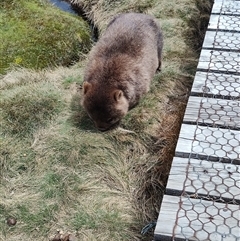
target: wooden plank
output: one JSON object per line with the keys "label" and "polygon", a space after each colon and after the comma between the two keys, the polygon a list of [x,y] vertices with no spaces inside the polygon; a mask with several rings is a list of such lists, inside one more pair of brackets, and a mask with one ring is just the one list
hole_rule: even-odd
{"label": "wooden plank", "polygon": [[236,165],[217,162],[212,162],[204,160],[191,159],[176,157],[174,157],[171,169],[168,180],[166,193],[169,194],[177,193],[182,194],[183,190],[189,194],[194,194],[193,196],[197,197],[202,196],[228,200],[238,202],[240,205],[240,167]]}
{"label": "wooden plank", "polygon": [[203,44],[203,48],[221,49],[234,50],[240,50],[240,33],[236,32],[231,32],[213,31],[206,31],[206,32]]}
{"label": "wooden plank", "polygon": [[215,14],[219,13],[224,14],[229,14],[240,15],[240,3],[239,1],[227,0],[215,0],[214,3],[212,10],[212,15],[213,13]]}
{"label": "wooden plank", "polygon": [[[191,95],[198,95],[207,94],[217,96],[228,97],[239,98],[240,96],[240,76],[233,75],[229,74],[217,73],[209,73],[205,72],[197,71],[195,77],[192,88],[191,93]],[[230,87],[225,87],[224,88],[223,83],[228,83]]]}
{"label": "wooden plank", "polygon": [[218,71],[233,72],[239,73],[239,67],[240,53],[236,52],[229,52],[214,50],[209,50],[203,49],[200,56],[199,61],[197,68],[199,69],[212,70]]}
{"label": "wooden plank", "polygon": [[221,125],[226,127],[235,128],[240,128],[240,101],[234,100],[229,100],[212,98],[198,97],[190,96],[188,102],[183,121],[186,123],[193,123],[210,124],[213,126],[217,126]]}
{"label": "wooden plank", "polygon": [[222,159],[227,162],[232,162],[235,164],[240,164],[240,131],[225,129],[214,128],[210,127],[182,124],[178,141],[175,153],[176,156],[181,157],[185,157],[190,155],[205,156],[212,161]]}
{"label": "wooden plank", "polygon": [[156,241],[184,240],[193,241],[199,240],[203,241],[205,240],[218,241],[222,240],[227,241],[239,241],[239,235],[240,231],[239,222],[239,218],[240,214],[239,205],[226,204],[184,197],[177,197],[166,195],[165,194],[161,207],[154,235]]}
{"label": "wooden plank", "polygon": [[[185,194],[180,197],[166,195],[164,196],[155,232],[155,240],[176,240],[183,240],[240,241],[240,231],[239,222],[240,212],[239,205],[220,203],[199,199],[200,195],[207,196],[212,199],[216,196],[226,202],[230,200],[234,202],[240,200],[240,179],[239,166],[233,164],[240,164],[240,131],[227,129],[226,127],[234,128],[240,125],[239,117],[240,75],[239,63],[240,57],[240,2],[231,0],[215,0],[210,18],[208,30],[205,37],[203,48],[199,61],[198,68],[190,95],[210,96],[214,95],[217,99],[190,97],[186,111],[184,121],[190,123],[196,122],[198,125],[191,125],[183,124],[176,149],[176,156],[193,157],[202,157],[197,159],[174,157],[167,187],[167,193],[176,195]],[[206,126],[205,125],[223,125],[224,129]],[[230,162],[226,163],[208,161],[218,159]],[[194,195],[187,197],[187,193]],[[226,97],[230,100],[221,99]]]}
{"label": "wooden plank", "polygon": [[223,30],[234,31],[240,31],[240,16],[232,15],[211,15],[210,18],[208,28],[208,30],[213,29]]}
{"label": "wooden plank", "polygon": [[[228,205],[206,201],[193,199],[174,197],[165,195],[163,201],[157,224],[155,231],[155,240],[173,240],[172,237],[187,240],[203,240],[220,241],[218,240],[231,241],[238,240],[240,229],[238,225],[239,209],[239,205]],[[178,214],[177,212],[180,206],[182,209]],[[177,222],[175,225],[176,217],[178,217]]]}

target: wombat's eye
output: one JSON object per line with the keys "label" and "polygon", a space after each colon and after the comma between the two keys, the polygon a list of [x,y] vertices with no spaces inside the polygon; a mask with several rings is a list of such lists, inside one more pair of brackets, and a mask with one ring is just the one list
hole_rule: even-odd
{"label": "wombat's eye", "polygon": [[107,121],[107,123],[110,123],[114,121],[114,119],[112,118],[108,118]]}

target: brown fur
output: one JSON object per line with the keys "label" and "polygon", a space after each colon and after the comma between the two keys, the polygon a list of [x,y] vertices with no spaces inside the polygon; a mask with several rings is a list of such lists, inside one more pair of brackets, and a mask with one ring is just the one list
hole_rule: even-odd
{"label": "brown fur", "polygon": [[161,68],[161,55],[163,42],[161,32],[159,27],[152,17],[148,15],[136,13],[122,14],[114,18],[109,24],[105,32],[92,50],[89,57],[89,61],[86,67],[85,72],[83,88],[83,99],[82,103],[88,114],[99,130],[104,131],[112,128],[119,124],[120,120],[125,116],[128,110],[132,108],[138,103],[140,98],[149,90],[150,83],[157,69]]}

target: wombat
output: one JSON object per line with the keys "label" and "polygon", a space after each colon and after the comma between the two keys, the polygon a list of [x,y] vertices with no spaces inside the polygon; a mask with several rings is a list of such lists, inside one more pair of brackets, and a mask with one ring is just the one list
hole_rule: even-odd
{"label": "wombat", "polygon": [[145,14],[135,13],[125,13],[117,16],[110,22],[102,36],[90,52],[89,56],[89,60],[86,66],[84,77],[82,105],[87,112],[89,116],[93,121],[98,130],[105,131],[118,126],[121,120],[132,107],[136,106],[142,96],[149,91],[150,83],[157,69],[161,68],[161,56],[163,44],[163,40],[162,33],[159,26],[156,22],[153,17]]}

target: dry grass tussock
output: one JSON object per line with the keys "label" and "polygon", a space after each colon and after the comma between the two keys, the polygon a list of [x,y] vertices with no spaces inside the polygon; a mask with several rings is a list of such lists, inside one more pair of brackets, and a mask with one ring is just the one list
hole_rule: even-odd
{"label": "dry grass tussock", "polygon": [[150,8],[155,4],[156,0],[134,0],[122,1],[116,0],[112,1],[102,0],[68,0],[68,2],[69,2],[80,8],[85,14],[87,18],[99,28],[100,32],[104,29],[109,21],[109,19],[116,15],[117,14],[124,12],[142,12],[146,11]]}
{"label": "dry grass tussock", "polygon": [[[1,78],[0,121],[1,125],[0,146],[1,161],[0,210],[0,240],[14,241],[19,240],[48,240],[56,234],[57,230],[72,233],[81,241],[122,240],[152,240],[152,235],[140,236],[141,228],[148,222],[156,220],[167,179],[187,99],[197,62],[196,55],[187,45],[182,34],[188,27],[188,21],[191,11],[197,11],[193,0],[175,1],[174,12],[169,5],[169,1],[162,1],[161,6],[158,2],[142,1],[125,1],[120,10],[138,10],[138,6],[157,17],[163,29],[165,38],[162,72],[157,74],[152,83],[150,91],[135,109],[131,110],[121,123],[121,127],[130,131],[115,130],[107,133],[98,133],[79,104],[81,96],[80,91],[83,76],[84,62],[70,68],[60,67],[54,70],[47,70],[36,72],[24,69],[14,70]],[[115,14],[121,1],[111,1],[114,6],[111,10],[100,7],[107,6],[107,1],[80,1],[90,7],[90,13],[95,15],[96,23],[103,27],[111,14]],[[17,218],[17,225],[8,227],[5,221],[8,216]],[[96,17],[101,15],[105,18]]]}

